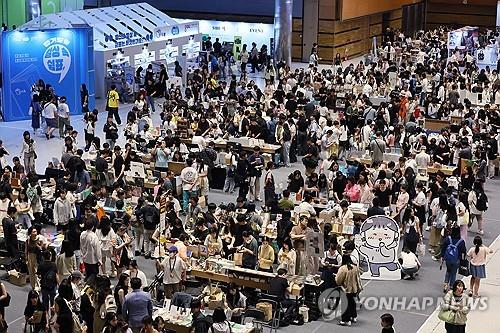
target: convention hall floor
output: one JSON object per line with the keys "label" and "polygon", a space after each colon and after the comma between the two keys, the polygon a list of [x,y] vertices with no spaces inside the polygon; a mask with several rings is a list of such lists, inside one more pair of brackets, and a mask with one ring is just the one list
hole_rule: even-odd
{"label": "convention hall floor", "polygon": [[[386,312],[392,312],[396,320],[396,327],[398,332],[416,332],[435,308],[436,303],[424,309],[415,309],[407,311],[378,309],[374,310],[360,309],[358,317],[358,323],[348,328],[340,328],[336,322],[317,321],[300,326],[291,326],[278,330],[282,332],[299,332],[305,329],[317,333],[336,331],[359,333],[363,332],[378,332],[380,328],[379,319],[380,315]],[[424,297],[431,297],[435,299],[441,295],[441,285],[444,275],[444,271],[439,269],[439,264],[431,260],[431,256],[427,255],[421,259],[423,266],[418,277],[413,281],[364,281],[364,289],[362,296],[368,297],[393,296],[410,298],[418,296],[420,301]],[[500,233],[500,183],[497,179],[487,182],[486,191],[489,198],[490,208],[485,215],[485,232],[484,239],[486,244],[490,244]],[[18,287],[6,283],[7,290],[12,296],[11,306],[6,309],[6,319],[9,324],[9,332],[14,333],[22,332],[24,321],[22,314],[25,306],[29,285]],[[13,157],[19,154],[21,147],[22,131],[30,129],[30,122],[26,121],[0,123],[0,138]],[[35,138],[37,145],[38,161],[37,159],[37,171],[42,173],[49,160],[53,157],[60,157],[62,151],[63,141],[58,139],[47,140],[38,134]],[[300,162],[289,168],[280,168],[275,171],[275,178],[278,185],[281,181],[286,187],[286,177],[292,170],[304,168]],[[209,195],[209,201],[217,203],[235,201],[237,197],[212,190]],[[153,279],[154,269],[153,263],[140,258],[139,263],[140,268],[145,271],[149,279]],[[72,125],[80,132],[78,141],[83,142],[83,125],[82,116],[72,116],[71,121]],[[101,133],[105,118],[104,114],[100,114],[97,129]],[[120,109],[120,114],[124,119],[130,106],[125,106]],[[488,289],[486,284],[482,289],[482,296],[488,296]],[[469,233],[468,248],[472,243],[473,233]],[[154,117],[159,117],[157,112]],[[428,238],[428,232],[424,236]]]}

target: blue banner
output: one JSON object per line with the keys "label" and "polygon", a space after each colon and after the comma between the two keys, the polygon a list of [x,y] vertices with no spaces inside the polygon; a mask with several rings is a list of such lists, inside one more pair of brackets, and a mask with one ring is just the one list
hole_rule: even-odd
{"label": "blue banner", "polygon": [[94,71],[92,30],[85,28],[76,29],[59,29],[40,31],[11,31],[2,33],[2,69],[3,88],[2,92],[4,120],[11,121],[29,119],[29,110],[32,86],[40,79],[54,87],[57,96],[66,96],[72,114],[81,114],[80,93],[81,84],[85,83],[89,92],[89,105],[92,110],[94,103]]}

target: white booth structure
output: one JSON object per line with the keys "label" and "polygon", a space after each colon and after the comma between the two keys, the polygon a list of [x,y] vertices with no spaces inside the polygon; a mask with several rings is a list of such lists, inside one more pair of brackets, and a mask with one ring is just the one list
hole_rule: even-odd
{"label": "white booth structure", "polygon": [[93,29],[95,73],[95,94],[98,99],[106,96],[106,76],[112,68],[121,68],[124,73],[120,74],[129,84],[133,84],[134,70],[140,67],[145,69],[151,62],[156,65],[160,63],[171,64],[178,60],[183,68],[184,76],[187,72],[186,61],[195,60],[201,50],[202,36],[199,32],[199,25],[197,21],[175,20],[147,3],[134,4],[44,15],[21,26],[19,30],[41,30],[51,28],[69,28],[83,26],[89,26]]}

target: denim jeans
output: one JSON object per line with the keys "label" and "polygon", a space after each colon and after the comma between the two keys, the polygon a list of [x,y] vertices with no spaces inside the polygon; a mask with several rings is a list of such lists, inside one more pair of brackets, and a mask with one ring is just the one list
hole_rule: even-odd
{"label": "denim jeans", "polygon": [[151,96],[146,96],[146,100],[147,102],[150,106],[153,113],[155,112],[154,98]]}
{"label": "denim jeans", "polygon": [[283,157],[285,165],[285,166],[289,167],[290,165],[290,155],[291,141],[285,141],[283,144]]}
{"label": "denim jeans", "polygon": [[188,209],[189,199],[192,196],[197,196],[197,191],[195,191],[183,190],[183,202],[182,204],[184,213],[185,211],[186,213]]}
{"label": "denim jeans", "polygon": [[233,192],[235,187],[235,180],[233,176],[231,178],[229,175],[230,172],[234,171],[234,167],[232,166],[228,166],[230,167],[226,167],[226,177],[223,190],[225,192]]}
{"label": "denim jeans", "polygon": [[459,265],[457,264],[459,263],[454,263],[446,262],[446,269],[445,278],[444,282],[448,284],[450,288],[452,288],[454,283],[455,283],[456,278]]}

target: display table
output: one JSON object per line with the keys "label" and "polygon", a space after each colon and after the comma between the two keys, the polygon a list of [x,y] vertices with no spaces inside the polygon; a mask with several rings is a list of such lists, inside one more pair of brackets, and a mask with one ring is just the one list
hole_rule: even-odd
{"label": "display table", "polygon": [[[191,270],[189,272],[192,276],[212,281],[216,281],[228,284],[232,283],[244,287],[253,288],[267,291],[269,287],[269,280],[277,275],[274,273],[264,272],[235,266],[233,261],[225,259],[209,258],[205,262],[192,260]],[[314,276],[310,275],[306,277],[294,275],[288,275],[287,278],[290,284],[297,285],[295,296],[299,296],[304,288],[304,286],[312,286],[317,287],[322,285],[322,281]]]}
{"label": "display table", "polygon": [[425,122],[424,125],[426,130],[435,131],[435,132],[439,132],[442,128],[449,127],[450,123],[449,121],[434,119],[429,118],[425,118]]}
{"label": "display table", "polygon": [[[159,316],[163,318],[165,322],[165,327],[169,330],[175,331],[177,333],[189,333],[192,321],[192,316],[189,309],[186,311],[179,311],[174,307],[167,307],[163,308],[155,308],[153,312],[153,319]],[[254,332],[254,328],[252,322],[245,325],[238,324],[230,321],[231,329],[231,333],[250,333]],[[209,310],[204,310],[204,315],[210,315],[214,312]]]}
{"label": "display table", "polygon": [[[261,153],[267,153],[273,155],[277,153],[281,149],[281,145],[263,144],[265,145],[259,145]],[[229,138],[229,140],[224,140],[214,141],[215,148],[217,149],[226,151],[227,149],[228,143],[238,143],[233,138]],[[245,144],[241,145],[242,150],[249,152],[253,152],[255,145]],[[189,146],[193,146],[191,138],[181,138],[181,142]]]}

